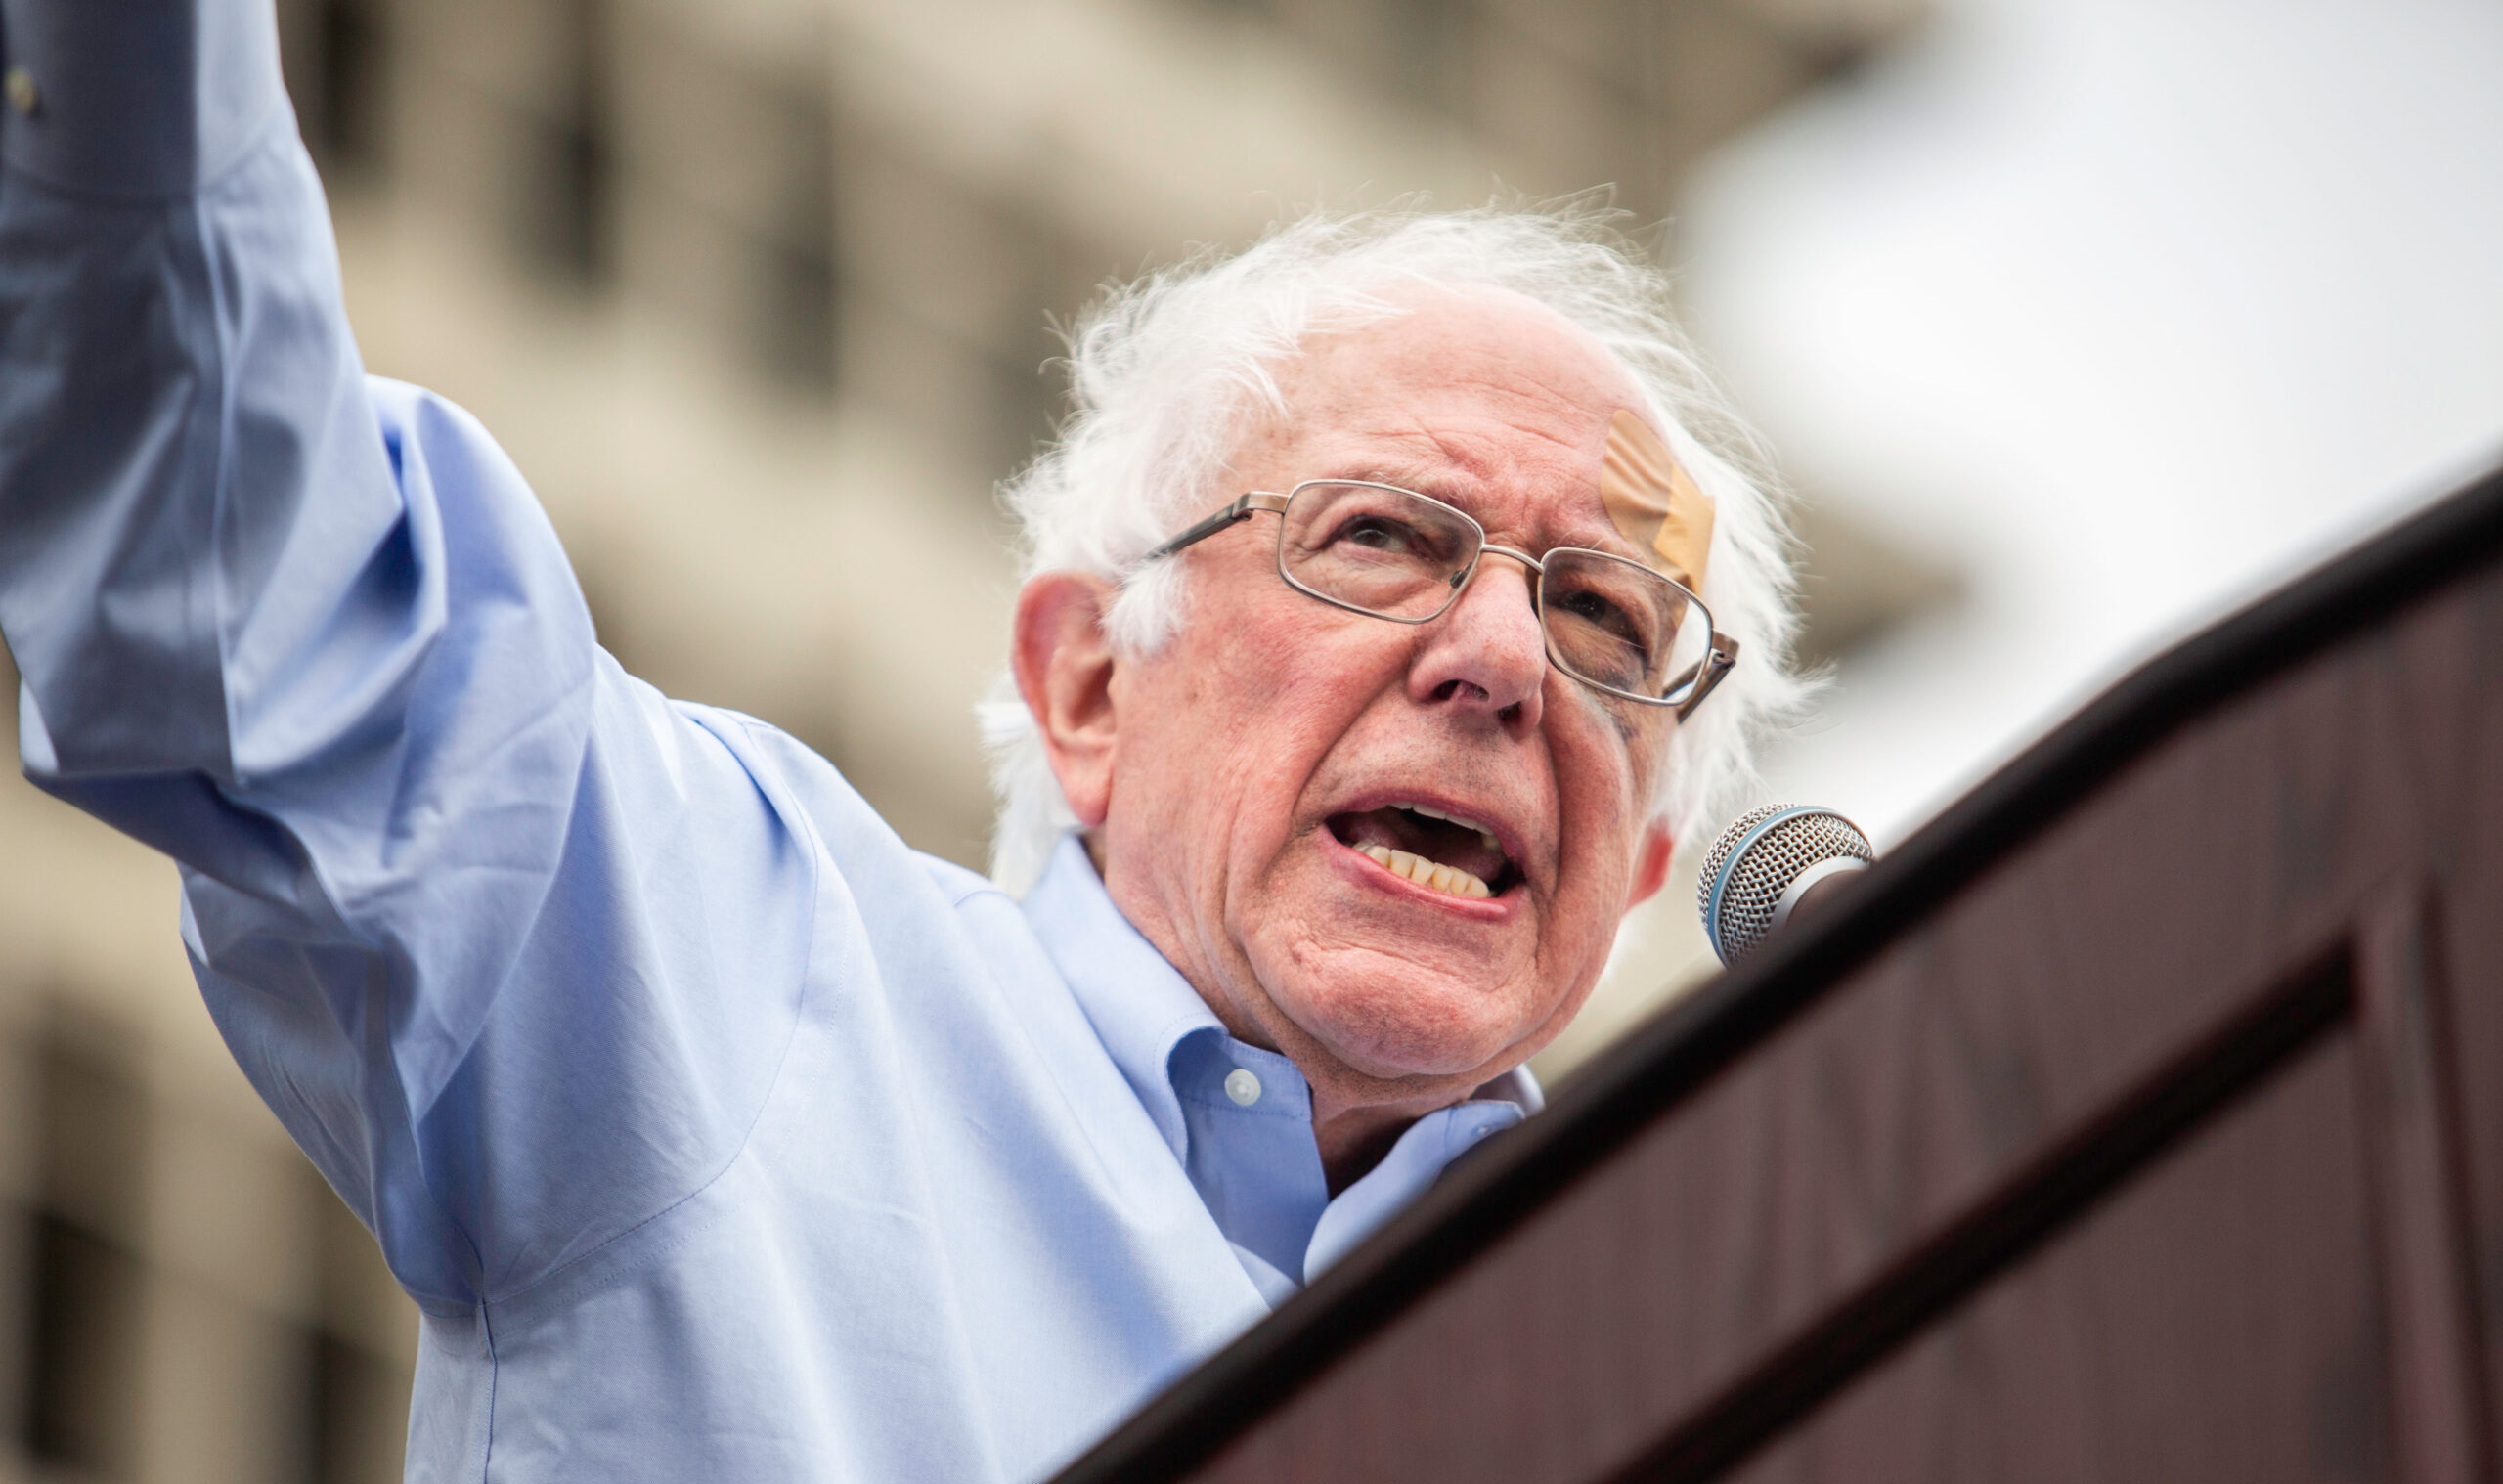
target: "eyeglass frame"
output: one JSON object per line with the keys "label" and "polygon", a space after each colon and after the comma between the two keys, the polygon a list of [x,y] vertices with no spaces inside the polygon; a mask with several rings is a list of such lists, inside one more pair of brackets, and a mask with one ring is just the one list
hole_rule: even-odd
{"label": "eyeglass frame", "polygon": [[[1673,709],[1682,723],[1736,665],[1740,642],[1713,625],[1709,608],[1691,589],[1662,573],[1618,554],[1588,547],[1559,546],[1548,550],[1580,552],[1632,566],[1671,585],[1703,614],[1709,640],[1690,693],[1677,700],[1647,696],[1607,685],[1581,675],[1556,656],[1543,606],[1544,558],[1488,541],[1483,526],[1466,511],[1427,494],[1380,481],[1322,478],[1302,481],[1284,493],[1246,491],[1220,510],[1183,530],[1139,558],[1142,564],[1167,558],[1262,511],[1280,514],[1281,524],[1274,564],[1280,578],[1295,589],[1340,610],[1412,627],[1431,623],[1448,613],[1473,579],[1483,557],[1490,552],[1520,562],[1539,582],[1539,622],[1547,661],[1569,677],[1600,692],[1646,706]],[[1419,500],[1450,512],[1476,535],[1476,548],[1444,601],[1433,613],[1414,618],[1379,612],[1321,592],[1298,579],[1287,568],[1284,512],[1297,494],[1317,486],[1340,486],[1380,490]]]}

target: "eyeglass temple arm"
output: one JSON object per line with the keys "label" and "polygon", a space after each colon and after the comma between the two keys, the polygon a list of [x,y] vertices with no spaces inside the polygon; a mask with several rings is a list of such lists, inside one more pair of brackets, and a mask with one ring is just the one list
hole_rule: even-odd
{"label": "eyeglass temple arm", "polygon": [[1676,716],[1682,722],[1693,712],[1735,665],[1740,648],[1739,641],[1730,635],[1716,633],[1711,639],[1711,652],[1696,664],[1701,673],[1689,695],[1677,705]]}
{"label": "eyeglass temple arm", "polygon": [[1150,551],[1141,558],[1142,563],[1156,561],[1174,554],[1248,518],[1256,511],[1284,512],[1288,496],[1254,491],[1240,496],[1216,513],[1191,526]]}

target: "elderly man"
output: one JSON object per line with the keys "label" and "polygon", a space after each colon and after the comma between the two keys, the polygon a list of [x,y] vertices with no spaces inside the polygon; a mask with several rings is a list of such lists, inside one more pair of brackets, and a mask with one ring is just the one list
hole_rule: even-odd
{"label": "elderly man", "polygon": [[1005,781],[999,885],[909,851],[821,759],[754,720],[663,699],[600,651],[559,547],[516,471],[473,420],[423,391],[365,376],[343,321],[322,201],[279,86],[267,0],[6,0],[10,101],[0,150],[0,621],[23,674],[23,764],[32,779],[181,862],[185,941],[210,1010],[245,1072],[378,1244],[423,1315],[409,1459],[420,1479],[1020,1479],[1042,1474],[1305,1283],[1472,1145],[1537,1107],[1522,1062],[1565,1026],[1599,974],[1623,910],[1661,885],[1673,841],[1782,685],[1779,536],[1749,481],[1691,430],[1726,427],[1663,318],[1660,284],[1582,222],[1498,213],[1303,221],[1234,260],[1174,272],[1114,295],[1079,330],[1068,435],[1012,489],[1033,549],[1012,639],[1017,698],[990,710]]}

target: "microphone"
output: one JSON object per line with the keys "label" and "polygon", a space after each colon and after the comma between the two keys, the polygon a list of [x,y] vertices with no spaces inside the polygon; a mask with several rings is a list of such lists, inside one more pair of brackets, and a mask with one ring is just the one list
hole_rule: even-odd
{"label": "microphone", "polygon": [[1866,869],[1874,860],[1874,851],[1862,830],[1833,810],[1812,806],[1773,805],[1754,808],[1732,824],[1715,842],[1700,870],[1698,899],[1706,935],[1717,956],[1728,966],[1756,950],[1772,935],[1783,927],[1814,889],[1840,876]]}

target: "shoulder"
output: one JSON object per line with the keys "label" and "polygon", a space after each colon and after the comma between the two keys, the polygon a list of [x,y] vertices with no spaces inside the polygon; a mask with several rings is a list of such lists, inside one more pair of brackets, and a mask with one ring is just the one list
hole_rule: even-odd
{"label": "shoulder", "polygon": [[987,876],[952,862],[915,851],[916,861],[937,889],[960,914],[997,910],[1016,910],[1016,901]]}
{"label": "shoulder", "polygon": [[430,441],[455,440],[492,445],[494,441],[482,422],[461,405],[427,388],[396,379],[369,373],[365,378],[367,396],[387,442],[395,443],[408,436]]}
{"label": "shoulder", "polygon": [[806,821],[821,848],[853,878],[856,890],[902,890],[926,901],[933,897],[960,915],[1017,908],[1016,901],[983,874],[911,848],[825,757],[782,729],[756,718],[727,709],[674,700],[667,704],[685,720],[712,736],[738,761],[769,802]]}
{"label": "shoulder", "polygon": [[839,859],[857,848],[904,850],[901,842],[827,759],[781,728],[749,715],[721,707],[674,699],[664,702],[672,713],[709,737],[737,761],[755,786],[774,807],[809,822],[819,836],[818,845]]}

